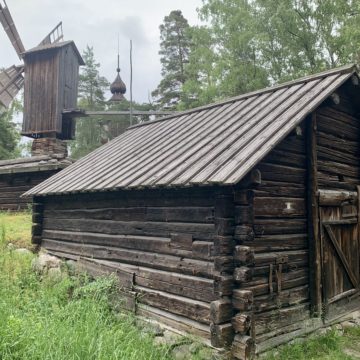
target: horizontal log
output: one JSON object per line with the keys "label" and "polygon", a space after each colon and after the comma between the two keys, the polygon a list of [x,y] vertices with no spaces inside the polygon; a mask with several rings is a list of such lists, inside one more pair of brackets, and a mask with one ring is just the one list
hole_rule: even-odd
{"label": "horizontal log", "polygon": [[254,315],[255,330],[256,336],[272,331],[278,328],[281,328],[300,321],[310,318],[310,307],[308,303],[307,303],[284,308],[280,308],[275,311],[271,310],[271,311],[258,314]]}
{"label": "horizontal log", "polygon": [[297,167],[287,166],[275,164],[260,162],[259,168],[262,174],[263,181],[275,181],[304,184],[306,180],[306,169]]}
{"label": "horizontal log", "polygon": [[187,298],[177,295],[170,294],[165,292],[152,289],[148,289],[144,287],[136,286],[135,289],[139,294],[137,298],[139,303],[149,305],[177,315],[183,316],[201,323],[210,324],[210,306],[208,303],[201,301]]}
{"label": "horizontal log", "polygon": [[317,127],[319,131],[327,133],[347,140],[356,141],[358,134],[356,127],[349,124],[347,124],[342,121],[337,117],[331,117],[320,114],[317,117]]}
{"label": "horizontal log", "polygon": [[287,219],[281,219],[277,218],[265,219],[264,218],[260,219],[259,218],[255,220],[253,228],[254,233],[255,237],[260,236],[274,235],[293,234],[302,234],[307,233],[307,219],[303,218]]}
{"label": "horizontal log", "polygon": [[[173,272],[169,272],[161,270],[152,269],[152,268],[123,264],[116,262],[112,262],[111,266],[121,269],[125,271],[134,273],[135,277],[134,281],[136,285],[151,289],[158,290],[177,295],[181,295],[188,298],[209,302],[214,301],[220,297],[217,293],[218,287],[218,282],[222,280],[222,278],[215,280],[201,277],[185,275]],[[108,264],[111,262],[105,261],[98,261],[101,263]]]}
{"label": "horizontal log", "polygon": [[235,242],[233,237],[231,236],[224,236],[216,235],[214,238],[214,254],[219,255],[232,255],[232,254],[234,250]]}
{"label": "horizontal log", "polygon": [[[281,291],[309,284],[308,274],[308,270],[303,269],[296,271],[282,274]],[[266,283],[266,279],[257,279],[259,280],[254,280],[250,283],[243,284],[241,288],[253,291],[254,296],[258,296],[270,293],[270,287],[267,279]],[[273,281],[272,286],[273,290],[278,288],[278,284],[275,280],[275,275]],[[304,272],[307,276],[301,276]]]}
{"label": "horizontal log", "polygon": [[211,340],[211,344],[213,347],[220,348],[230,346],[233,340],[234,336],[234,332],[231,323],[228,323],[224,324],[211,324],[210,326]]}
{"label": "horizontal log", "polygon": [[301,198],[306,198],[306,194],[305,185],[302,183],[289,183],[277,181],[264,181],[262,185],[256,189],[254,189],[254,197],[280,197]]}
{"label": "horizontal log", "polygon": [[254,221],[254,215],[253,206],[247,205],[238,205],[234,208],[235,224],[235,225],[252,224]]}
{"label": "horizontal log", "polygon": [[241,243],[244,241],[250,241],[254,239],[254,231],[253,226],[247,225],[237,225],[235,228],[234,235],[234,239]]}
{"label": "horizontal log", "polygon": [[243,335],[245,335],[250,331],[251,323],[251,317],[252,315],[245,313],[239,313],[233,317],[231,321],[232,324],[234,329],[235,333]]}
{"label": "horizontal log", "polygon": [[234,204],[237,205],[250,205],[252,204],[253,196],[253,192],[247,188],[236,188],[234,191]]}
{"label": "horizontal log", "polygon": [[358,196],[356,192],[344,191],[324,190],[320,190],[318,191],[319,197],[319,205],[322,206],[338,206],[345,202],[349,203],[353,203],[357,200],[357,196]]}
{"label": "horizontal log", "polygon": [[77,263],[77,266],[79,270],[86,272],[93,277],[98,277],[107,276],[112,274],[116,275],[118,283],[121,289],[129,290],[133,290],[134,280],[134,273],[125,271],[109,265],[110,264],[104,264],[92,259],[80,257]]}
{"label": "horizontal log", "polygon": [[81,243],[70,243],[51,240],[43,238],[42,245],[45,248],[50,250],[63,252],[86,257],[91,257],[98,259],[117,261],[139,266],[144,266],[161,270],[178,272],[183,274],[203,276],[210,278],[214,277],[217,273],[214,269],[214,265],[212,262],[208,262],[169,255],[162,255],[155,253],[123,249],[112,247],[101,246],[80,244]]}
{"label": "horizontal log", "polygon": [[254,201],[254,217],[278,217],[287,218],[302,217],[306,217],[306,204],[304,199],[298,198],[284,198],[276,197],[274,198],[270,197],[260,198],[255,196]]}
{"label": "horizontal log", "polygon": [[233,315],[233,309],[232,302],[230,298],[222,298],[222,299],[211,302],[210,307],[210,321],[215,324],[220,324],[225,323],[230,321]]}
{"label": "horizontal log", "polygon": [[228,236],[233,234],[234,232],[235,222],[234,218],[215,218],[214,220],[215,228],[214,233],[215,231],[215,235],[220,236]]}
{"label": "horizontal log", "polygon": [[283,140],[276,146],[276,149],[281,150],[292,153],[301,154],[305,155],[306,151],[305,140],[301,137],[295,136],[290,136],[292,135],[288,136]]}
{"label": "horizontal log", "polygon": [[215,270],[221,273],[232,273],[235,265],[234,264],[234,259],[232,256],[228,256],[224,255],[225,256],[216,256],[214,260],[214,264]]}
{"label": "horizontal log", "polygon": [[277,259],[281,256],[282,257],[287,257],[288,259],[288,263],[290,264],[294,262],[302,261],[306,261],[307,264],[308,262],[308,250],[297,250],[293,251],[274,252],[268,253],[270,252],[264,253],[256,253],[255,256],[255,262],[256,266],[263,266],[277,263]]}
{"label": "horizontal log", "polygon": [[214,216],[216,218],[232,218],[234,214],[234,207],[233,194],[228,194],[226,195],[217,195],[215,199]]}
{"label": "horizontal log", "polygon": [[171,240],[167,238],[152,236],[120,235],[112,235],[84,232],[63,231],[53,230],[44,230],[43,237],[48,239],[69,242],[74,242],[92,245],[96,245],[107,246],[146,251],[155,252],[162,254],[176,255],[191,258],[211,260],[211,256],[208,255],[203,248],[208,248],[212,243],[200,241],[192,243],[193,247],[189,250],[184,250],[177,247],[171,246]]}
{"label": "horizontal log", "polygon": [[208,340],[210,340],[210,328],[209,326],[190,319],[186,317],[173,314],[163,310],[147,305],[139,304],[137,308],[137,314],[147,319],[153,319],[172,328],[187,334],[192,334],[201,338]]}
{"label": "horizontal log", "polygon": [[254,251],[251,247],[239,245],[235,247],[234,255],[234,259],[235,263],[239,265],[250,266],[254,264]]}
{"label": "horizontal log", "polygon": [[252,276],[253,272],[252,268],[246,267],[247,266],[242,266],[234,269],[234,278],[235,282],[240,283],[238,284],[246,283],[252,280]]}
{"label": "horizontal log", "polygon": [[245,241],[244,245],[252,247],[256,253],[272,251],[287,251],[296,250],[307,249],[308,245],[308,238],[307,234],[290,234],[286,235],[277,235],[259,236],[254,238],[254,241]]}
{"label": "horizontal log", "polygon": [[234,339],[234,341],[232,345],[232,355],[235,359],[244,360],[250,360],[254,358],[255,354],[255,344],[253,338],[249,336],[243,335],[236,335]]}
{"label": "horizontal log", "polygon": [[217,297],[229,296],[232,294],[234,285],[233,276],[231,275],[225,275],[227,274],[219,276],[215,276],[215,293],[219,296]]}
{"label": "horizontal log", "polygon": [[44,229],[53,230],[61,230],[83,232],[91,232],[111,235],[115,234],[151,236],[170,237],[172,233],[186,233],[192,235],[194,240],[212,240],[214,236],[214,225],[210,224],[171,223],[161,222],[142,222],[132,221],[128,222],[122,221],[103,220],[81,219],[63,219],[59,221],[55,218],[49,218],[45,217],[43,221]]}
{"label": "horizontal log", "polygon": [[290,306],[307,302],[309,302],[309,285],[304,285],[294,288],[283,290],[280,294],[274,293],[261,296],[255,296],[253,304],[253,309],[255,313],[260,312],[275,310],[279,308],[280,305],[283,308]]}
{"label": "horizontal log", "polygon": [[251,290],[247,290],[235,289],[233,291],[233,298],[232,296],[233,305],[236,310],[243,311],[249,311],[252,309],[254,298],[253,293]]}
{"label": "horizontal log", "polygon": [[288,150],[282,150],[277,148],[277,147],[270,152],[269,155],[266,156],[263,161],[265,163],[274,163],[279,165],[292,166],[298,168],[306,168],[306,158],[305,154],[301,154],[293,152],[291,152],[291,148],[290,145]]}
{"label": "horizontal log", "polygon": [[214,187],[204,188],[190,188],[178,190],[179,189],[153,189],[149,190],[125,191],[97,192],[99,193],[68,195],[57,195],[45,197],[44,201],[48,210],[84,209],[92,209],[111,208],[116,207],[120,208],[129,207],[193,207],[210,207],[214,206]]}
{"label": "horizontal log", "polygon": [[107,208],[85,209],[53,210],[45,210],[45,216],[47,217],[61,219],[88,219],[103,220],[126,221],[132,221],[179,222],[202,223],[212,223],[214,208],[210,207],[152,207],[138,206],[136,207],[113,207]]}
{"label": "horizontal log", "polygon": [[174,234],[170,234],[171,241],[170,242],[170,247],[173,247],[191,251],[192,249],[193,240],[193,236],[192,234],[184,233],[172,233]]}

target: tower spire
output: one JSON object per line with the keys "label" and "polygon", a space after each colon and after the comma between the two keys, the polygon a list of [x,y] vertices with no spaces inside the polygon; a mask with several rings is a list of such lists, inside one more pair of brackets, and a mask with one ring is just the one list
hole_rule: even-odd
{"label": "tower spire", "polygon": [[113,83],[111,84],[110,89],[112,94],[113,94],[110,100],[108,101],[113,102],[121,101],[125,99],[124,95],[126,92],[126,86],[124,82],[122,80],[120,76],[120,54],[119,37],[119,33],[118,36],[118,44],[117,63],[117,67],[116,72],[117,70],[117,75]]}

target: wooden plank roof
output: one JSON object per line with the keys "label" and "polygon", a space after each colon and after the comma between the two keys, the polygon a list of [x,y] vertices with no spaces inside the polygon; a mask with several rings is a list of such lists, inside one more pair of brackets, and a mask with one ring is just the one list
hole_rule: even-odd
{"label": "wooden plank roof", "polygon": [[63,169],[71,163],[69,160],[59,160],[50,156],[45,155],[41,156],[35,156],[27,158],[22,158],[10,160],[4,160],[0,161],[0,175],[8,174],[23,173],[36,172]]}
{"label": "wooden plank roof", "polygon": [[131,127],[123,134],[27,192],[25,196],[104,191],[122,189],[220,184],[227,185],[236,184],[297,125],[357,71],[356,65],[350,65],[339,68],[270,88],[246,94],[218,103],[187,111],[151,122]]}

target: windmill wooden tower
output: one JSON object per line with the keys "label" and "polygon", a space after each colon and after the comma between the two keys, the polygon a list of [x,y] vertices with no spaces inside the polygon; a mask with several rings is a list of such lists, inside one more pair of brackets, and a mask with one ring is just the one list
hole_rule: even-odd
{"label": "windmill wooden tower", "polygon": [[35,148],[41,144],[45,145],[42,150],[46,152],[52,150],[46,144],[61,144],[61,140],[73,139],[75,134],[74,116],[78,113],[75,110],[77,102],[78,88],[79,66],[84,64],[83,60],[73,41],[64,41],[61,21],[36,47],[29,50],[25,49],[5,1],[4,5],[0,5],[0,21],[20,59],[23,60],[23,65],[16,66],[14,65],[0,73],[0,103],[7,108],[23,86],[24,88],[24,114],[22,130],[22,135],[37,139],[48,139],[34,141]]}
{"label": "windmill wooden tower", "polygon": [[79,66],[85,64],[74,42],[63,40],[63,31],[61,22],[35,47],[29,50],[25,49],[7,5],[5,1],[0,0],[0,21],[22,64],[9,67],[0,73],[0,107],[8,107],[22,88],[24,88],[24,114],[22,128],[22,135],[33,138],[32,151],[32,158],[26,160],[0,161],[0,194],[5,187],[10,200],[6,200],[7,204],[3,207],[0,200],[0,209],[14,208],[19,207],[20,191],[18,187],[24,190],[26,186],[30,187],[62,168],[68,165],[66,140],[73,139],[75,134],[75,117],[81,115],[76,108],[78,92]]}

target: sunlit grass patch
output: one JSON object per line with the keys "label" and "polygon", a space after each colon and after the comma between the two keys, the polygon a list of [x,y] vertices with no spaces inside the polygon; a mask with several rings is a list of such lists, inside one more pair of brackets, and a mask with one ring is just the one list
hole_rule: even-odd
{"label": "sunlit grass patch", "polygon": [[31,247],[31,227],[32,225],[31,212],[27,211],[23,212],[14,213],[6,212],[0,212],[0,245],[11,243],[18,247]]}

